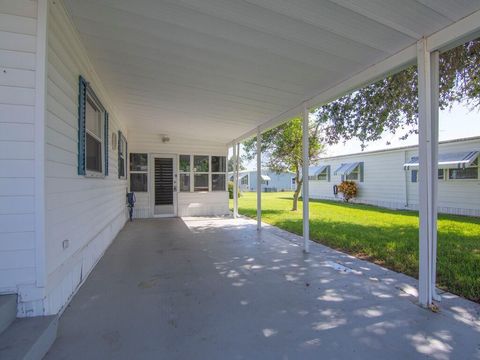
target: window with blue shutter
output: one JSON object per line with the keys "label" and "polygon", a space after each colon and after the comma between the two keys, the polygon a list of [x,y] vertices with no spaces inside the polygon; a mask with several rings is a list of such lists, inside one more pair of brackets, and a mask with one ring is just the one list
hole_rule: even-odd
{"label": "window with blue shutter", "polygon": [[85,175],[85,114],[86,92],[86,81],[81,75],[79,78],[79,85],[78,108],[78,175]]}
{"label": "window with blue shutter", "polygon": [[102,177],[108,175],[108,133],[109,123],[108,114],[88,82],[80,75],[79,80],[78,115],[78,174],[91,177]]}
{"label": "window with blue shutter", "polygon": [[123,179],[127,178],[127,155],[128,151],[127,147],[127,143],[126,139],[121,131],[118,131],[118,178]]}
{"label": "window with blue shutter", "polygon": [[105,162],[104,160],[105,166],[105,176],[109,176],[109,147],[108,143],[109,133],[109,116],[108,112],[105,111],[104,116],[104,152]]}

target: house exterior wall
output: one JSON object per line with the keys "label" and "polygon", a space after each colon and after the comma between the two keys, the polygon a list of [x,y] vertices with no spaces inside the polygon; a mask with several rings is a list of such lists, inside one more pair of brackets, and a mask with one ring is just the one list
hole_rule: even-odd
{"label": "house exterior wall", "polygon": [[[187,140],[172,136],[172,143],[162,144],[156,135],[136,135],[131,140],[122,120],[118,115],[89,59],[88,55],[61,1],[45,0],[5,0],[0,2],[0,63],[2,70],[0,77],[0,293],[19,293],[18,317],[56,314],[61,310],[81,285],[127,220],[125,196],[129,186],[128,178],[118,179],[118,146],[112,146],[112,134],[122,130],[128,144],[128,152],[146,152],[150,154],[189,154],[227,156],[227,145]],[[79,79],[80,74],[88,81],[109,115],[108,143],[108,175],[100,179],[78,175],[78,123]],[[178,216],[221,215],[229,213],[227,191],[178,193]],[[137,215],[149,216],[149,198],[138,194]]]}
{"label": "house exterior wall", "polygon": [[[196,155],[227,156],[228,149],[226,145],[222,144],[208,142],[194,141],[190,139],[183,139],[179,136],[173,135],[168,143],[162,143],[161,138],[159,134],[151,134],[131,131],[129,135],[129,141],[128,145],[129,153],[145,153],[149,154],[149,167],[148,192],[136,192],[136,202],[134,210],[134,217],[145,218],[153,217],[153,188],[152,179],[150,175],[152,155],[175,155],[178,164],[178,155]],[[228,191],[190,192],[182,192],[176,191],[175,196],[177,203],[177,216],[205,216],[224,215],[229,214],[228,197]],[[177,179],[178,177],[178,166],[177,167]]]}
{"label": "house exterior wall", "polygon": [[[321,160],[321,165],[330,165],[331,177],[330,181],[309,180],[310,198],[317,199],[342,200],[342,194],[333,195],[333,186],[341,183],[341,176],[333,173],[343,163],[364,162],[364,182],[357,182],[359,190],[358,196],[354,201],[367,204],[396,209],[405,209],[418,210],[418,183],[411,183],[411,170],[405,171],[402,165],[413,156],[418,156],[418,147],[405,148],[363,153],[329,158]],[[480,180],[454,180],[446,181],[440,180],[438,191],[439,212],[475,216],[480,216]],[[439,153],[474,150],[480,150],[480,138],[473,138],[469,140],[446,142],[439,144]]]}
{"label": "house exterior wall", "polygon": [[[109,144],[111,144],[111,134],[120,130],[126,135],[126,129],[122,126],[82,45],[63,7],[55,2],[51,2],[49,8],[48,30],[46,124],[45,136],[46,140],[46,184],[46,261],[47,281],[46,298],[44,302],[45,312],[51,314],[57,313],[88,275],[126,221],[125,193],[127,188],[127,182],[118,178],[118,154],[115,146],[109,146],[109,175],[103,178],[88,178],[78,174],[78,83],[80,74],[89,82],[109,114]],[[65,240],[68,240],[68,248],[63,246]]]}
{"label": "house exterior wall", "polygon": [[48,16],[45,88],[46,86],[44,128],[45,170],[44,185],[45,196],[44,211],[45,231],[43,240],[45,283],[41,291],[35,286],[25,288],[19,292],[19,316],[45,315],[58,313],[83,282],[126,221],[125,198],[126,180],[119,180],[117,173],[117,154],[110,146],[109,157],[109,175],[104,178],[88,178],[78,175],[77,169],[78,143],[78,83],[80,74],[90,82],[109,114],[109,133],[116,132],[120,129],[126,133],[112,107],[69,18],[60,2],[48,1]]}
{"label": "house exterior wall", "polygon": [[35,153],[36,139],[35,135],[36,69],[37,2],[28,0],[5,0],[0,2],[0,169],[0,293],[17,293],[19,287],[35,285],[37,279],[35,257],[36,238],[35,223],[35,182],[36,178],[35,167],[36,157]]}
{"label": "house exterior wall", "polygon": [[[480,216],[480,179],[476,180],[439,180],[438,185],[438,203],[439,211],[442,212],[461,215]],[[441,144],[439,148],[439,152],[448,153],[448,152],[467,151],[473,150],[480,151],[480,138],[474,138],[474,139]],[[408,175],[407,187],[408,195],[408,208],[418,210],[418,204],[419,200],[418,193],[418,183],[411,183],[411,171],[407,171]],[[418,149],[407,150],[407,158],[409,159],[413,156],[418,156]]]}

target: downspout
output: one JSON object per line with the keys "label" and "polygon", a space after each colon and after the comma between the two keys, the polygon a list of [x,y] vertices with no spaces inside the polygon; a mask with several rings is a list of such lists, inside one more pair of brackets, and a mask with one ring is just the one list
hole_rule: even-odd
{"label": "downspout", "polygon": [[35,145],[35,192],[34,196],[35,210],[35,264],[36,284],[37,288],[44,288],[46,285],[46,246],[45,215],[46,211],[45,196],[45,129],[47,68],[48,64],[47,56],[48,26],[48,0],[38,0],[37,7],[36,63],[35,72]]}
{"label": "downspout", "polygon": [[[404,191],[405,189],[404,198],[405,208],[408,208],[409,204],[408,191],[408,171],[404,169]],[[408,162],[407,155],[407,150],[405,150],[404,153],[404,164]]]}

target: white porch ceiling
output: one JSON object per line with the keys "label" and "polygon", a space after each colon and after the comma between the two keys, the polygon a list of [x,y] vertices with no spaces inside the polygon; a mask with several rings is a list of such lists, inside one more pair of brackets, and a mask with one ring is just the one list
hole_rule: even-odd
{"label": "white porch ceiling", "polygon": [[169,134],[173,139],[180,137],[227,143],[332,87],[410,46],[423,36],[428,36],[479,10],[480,0],[230,0],[64,0],[94,66],[116,106],[126,120],[130,130],[149,133]]}

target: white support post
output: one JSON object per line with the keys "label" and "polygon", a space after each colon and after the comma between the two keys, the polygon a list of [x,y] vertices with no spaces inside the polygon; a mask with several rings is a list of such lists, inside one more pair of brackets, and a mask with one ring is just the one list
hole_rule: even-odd
{"label": "white support post", "polygon": [[306,104],[304,104],[303,113],[302,139],[303,141],[303,164],[302,168],[303,190],[302,194],[303,204],[303,227],[304,249],[304,253],[309,253],[309,187],[308,181],[309,159],[309,113]]}
{"label": "white support post", "polygon": [[238,217],[238,189],[237,172],[237,168],[236,164],[237,160],[237,152],[236,154],[237,147],[235,143],[233,145],[233,157],[234,161],[233,172],[233,217],[236,218]]}
{"label": "white support post", "polygon": [[440,75],[439,68],[439,51],[432,52],[430,57],[431,69],[431,75],[432,105],[431,111],[432,117],[432,142],[431,146],[432,152],[432,181],[432,189],[433,193],[432,200],[432,265],[431,276],[432,296],[434,300],[439,301],[441,300],[440,295],[436,293],[436,275],[437,253],[437,232],[438,204],[438,154],[439,132],[439,79]]}
{"label": "white support post", "polygon": [[236,217],[238,217],[238,194],[240,189],[239,178],[239,174],[240,154],[240,143],[237,143],[236,159],[235,164],[235,177],[236,191],[236,196],[235,207]]}
{"label": "white support post", "polygon": [[434,257],[436,253],[437,215],[437,193],[438,171],[438,53],[428,53],[426,39],[417,42],[418,74],[419,138],[419,215],[420,219],[419,238],[419,304],[426,307],[432,305],[432,300],[435,295],[435,273],[434,268],[436,264]]}
{"label": "white support post", "polygon": [[257,150],[257,230],[261,230],[261,185],[262,181],[261,172],[262,168],[261,167],[261,132],[259,127],[257,130],[257,144],[256,142]]}

